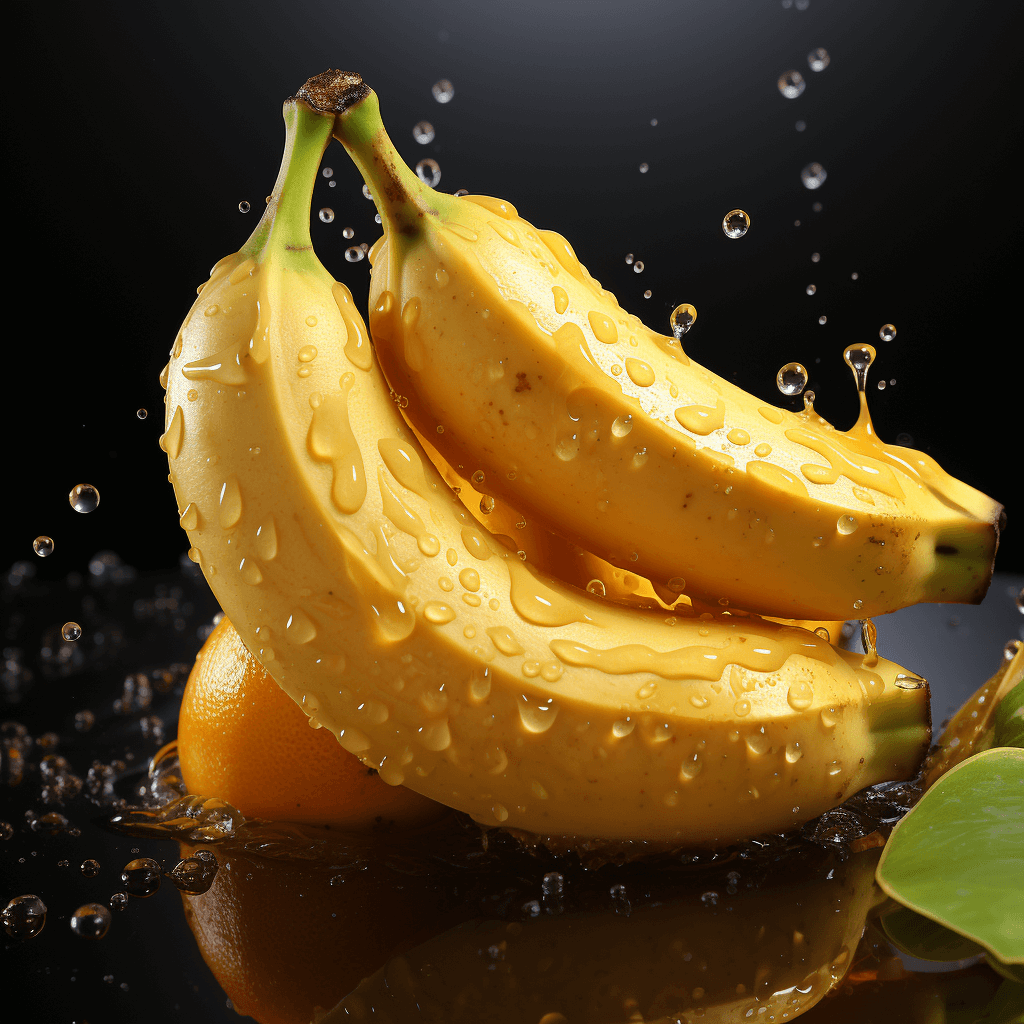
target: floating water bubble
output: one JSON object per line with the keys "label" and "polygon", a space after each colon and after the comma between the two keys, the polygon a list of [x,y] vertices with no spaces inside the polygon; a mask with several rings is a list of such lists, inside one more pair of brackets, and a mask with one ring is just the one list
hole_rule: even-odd
{"label": "floating water bubble", "polygon": [[877,390],[884,390],[886,387],[886,382],[884,379],[878,381],[877,386]]}
{"label": "floating water bubble", "polygon": [[820,254],[816,252],[811,254],[811,260],[814,264],[820,262]]}
{"label": "floating water bubble", "polygon": [[650,125],[653,126],[657,126],[658,124],[658,119],[653,117],[650,121]]}
{"label": "floating water bubble", "polygon": [[803,132],[806,128],[806,122],[802,120],[795,121],[795,130],[799,132]]}
{"label": "floating water bubble", "polygon": [[324,178],[329,178],[333,177],[333,170],[330,166],[325,166],[322,170],[322,174]]}
{"label": "floating water bubble", "polygon": [[750,218],[746,212],[740,209],[734,209],[727,213],[723,219],[722,224],[722,229],[726,236],[732,239],[741,238],[746,234],[750,226]]}
{"label": "floating water bubble", "polygon": [[633,267],[634,273],[638,274],[643,272],[645,266],[643,261],[637,260],[633,263]]}
{"label": "floating water bubble", "polygon": [[887,323],[882,326],[879,330],[879,336],[882,341],[887,342],[891,342],[895,337],[897,332],[895,326]]}
{"label": "floating water bubble", "polygon": [[827,316],[823,315],[818,318],[819,325],[825,325],[827,322]]}
{"label": "floating water bubble", "polygon": [[342,232],[344,239],[352,239],[355,233],[353,227],[345,227]]}
{"label": "floating water bubble", "polygon": [[649,166],[646,162],[642,162],[639,166],[639,171],[641,174],[645,174],[649,171]]}
{"label": "floating water bubble", "polygon": [[127,894],[123,892],[117,892],[112,894],[109,900],[109,905],[112,910],[123,911],[127,906],[129,899]]}
{"label": "floating water bubble", "polygon": [[844,351],[844,360],[851,369],[854,375],[858,390],[863,393],[866,389],[868,372],[876,356],[876,351],[873,346],[867,344],[849,345]]}
{"label": "floating water bubble", "polygon": [[450,102],[454,95],[454,88],[451,82],[446,79],[441,79],[432,86],[432,93],[436,101],[443,104]]}
{"label": "floating water bubble", "polygon": [[109,908],[99,903],[89,903],[81,906],[75,911],[70,920],[71,930],[80,937],[92,940],[98,940],[103,938],[109,929],[111,922],[111,914]]}
{"label": "floating water bubble", "polygon": [[430,122],[424,120],[417,123],[412,130],[413,136],[416,142],[425,145],[434,140],[435,136],[435,131]]}
{"label": "floating water bubble", "polygon": [[355,263],[364,259],[365,254],[361,247],[357,246],[346,248],[345,255],[345,259],[349,262]]}
{"label": "floating water bubble", "polygon": [[649,288],[643,293],[643,297],[646,299],[650,299],[652,296],[652,292]]}
{"label": "floating water bubble", "polygon": [[856,272],[852,272],[850,276],[851,276],[851,280],[855,280],[854,281],[858,280],[859,276],[860,275]]}
{"label": "floating water bubble", "polygon": [[812,211],[817,213],[822,211],[823,208],[821,202],[816,202],[812,204]]}
{"label": "floating water bubble", "polygon": [[417,163],[415,169],[419,178],[430,187],[435,187],[439,182],[441,178],[441,171],[439,166],[436,161],[431,158],[426,158]]}
{"label": "floating water bubble", "polygon": [[88,858],[81,863],[80,868],[82,875],[88,878],[92,878],[97,876],[101,870],[101,866],[99,862],[92,858]]}
{"label": "floating water bubble", "polygon": [[35,538],[32,543],[33,550],[39,557],[44,558],[52,554],[54,549],[54,542],[52,538],[46,535],[40,535]]}
{"label": "floating water bubble", "polygon": [[82,635],[82,628],[79,623],[72,621],[68,621],[62,626],[61,633],[64,640],[71,642],[77,641]]}
{"label": "floating water bubble", "polygon": [[86,483],[81,483],[74,486],[69,493],[69,502],[76,512],[89,513],[95,510],[100,503],[100,493],[93,485]]}
{"label": "floating water bubble", "polygon": [[373,200],[372,192],[367,184],[363,184],[361,191],[365,198],[369,200]]}
{"label": "floating water bubble", "polygon": [[243,214],[247,214],[251,209],[249,201],[244,201],[239,202],[238,207],[239,212]]}
{"label": "floating water bubble", "polygon": [[133,860],[126,865],[121,875],[121,881],[130,895],[140,898],[145,898],[154,894],[159,888],[161,880],[161,869],[159,863],[152,858],[144,857]]}
{"label": "floating water bubble", "polygon": [[0,916],[0,920],[7,935],[19,942],[36,936],[42,931],[46,921],[47,907],[39,897],[31,894],[27,894],[10,899]]}
{"label": "floating water bubble", "polygon": [[805,289],[806,294],[810,296],[815,294],[817,289],[816,290],[816,285],[812,284],[807,285]]}
{"label": "floating water bubble", "polygon": [[810,190],[815,190],[821,187],[827,177],[827,173],[823,166],[817,162],[812,162],[803,168],[800,175],[804,187]]}
{"label": "floating water bubble", "polygon": [[802,94],[806,87],[805,81],[802,75],[797,70],[790,70],[779,76],[777,83],[778,89],[783,96],[788,99],[793,99],[798,97]]}
{"label": "floating water bubble", "polygon": [[378,213],[374,216],[375,223],[380,224],[382,223],[382,219],[380,214]]}
{"label": "floating water bubble", "polygon": [[219,866],[215,856],[211,851],[200,849],[190,856],[180,861],[168,872],[168,876],[177,888],[188,895],[200,895],[209,891],[216,876]]}
{"label": "floating water bubble", "polygon": [[811,51],[807,56],[808,65],[813,72],[822,72],[830,64],[830,57],[826,49],[822,47],[818,47]]}
{"label": "floating water bubble", "polygon": [[332,223],[335,217],[333,209],[327,207],[319,209],[319,219],[324,223]]}
{"label": "floating water bubble", "polygon": [[136,414],[136,415],[139,420],[145,420],[148,416],[148,410],[142,407],[138,408]]}
{"label": "floating water bubble", "polygon": [[697,316],[696,308],[692,304],[684,303],[677,306],[670,315],[669,321],[672,332],[676,339],[681,339],[683,335],[687,333],[695,321]]}
{"label": "floating water bubble", "polygon": [[781,367],[777,374],[776,381],[778,388],[784,395],[791,396],[799,395],[804,389],[808,381],[808,372],[804,366],[797,362],[790,362]]}

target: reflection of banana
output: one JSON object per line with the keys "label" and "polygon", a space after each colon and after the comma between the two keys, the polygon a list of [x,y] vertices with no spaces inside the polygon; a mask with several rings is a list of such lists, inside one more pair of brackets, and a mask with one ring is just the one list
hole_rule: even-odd
{"label": "reflection of banana", "polygon": [[672,1022],[792,1021],[820,1000],[848,972],[869,910],[879,897],[871,881],[878,852],[854,856],[831,877],[746,891],[731,897],[719,892],[689,892],[684,898],[636,908],[628,917],[614,912],[541,916],[520,922],[471,920],[391,960],[363,982],[324,1018],[323,1024],[345,1021],[384,1024],[453,1024],[464,1021],[614,1024],[635,1020],[661,1024]]}
{"label": "reflection of banana", "polygon": [[[347,288],[332,281],[311,250],[308,221],[313,182],[334,121],[299,99],[286,104],[287,143],[281,173],[260,225],[240,252],[218,263],[178,335],[167,371],[165,451],[192,553],[242,639],[303,709],[391,784],[402,784],[484,821],[541,833],[693,843],[725,842],[802,823],[866,784],[912,774],[929,740],[927,687],[898,679],[899,666],[839,651],[808,631],[741,615],[668,615],[605,603],[536,572],[475,523],[425,458],[390,396]],[[342,79],[331,95],[362,88],[358,80]]]}
{"label": "reflection of banana", "polygon": [[883,444],[874,435],[865,406],[855,429],[841,433],[812,411],[796,414],[770,406],[689,360],[675,341],[649,331],[590,276],[560,234],[537,230],[504,201],[484,196],[452,197],[427,188],[401,161],[381,125],[376,96],[366,88],[341,105],[336,130],[371,188],[386,227],[386,238],[372,250],[371,329],[383,370],[411,425],[431,439],[445,460],[481,481],[481,488],[614,564],[678,592],[683,589],[768,615],[833,619],[880,614],[920,601],[979,601],[988,586],[998,533],[999,504],[949,475],[923,453]]}

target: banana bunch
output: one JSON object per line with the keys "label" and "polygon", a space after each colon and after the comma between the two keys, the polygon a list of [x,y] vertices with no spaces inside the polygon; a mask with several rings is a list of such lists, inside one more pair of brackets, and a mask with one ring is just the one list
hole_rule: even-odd
{"label": "banana bunch", "polygon": [[855,346],[846,354],[861,391],[861,418],[850,432],[838,431],[809,406],[799,414],[767,404],[691,361],[676,341],[648,330],[585,270],[562,235],[532,227],[509,202],[481,195],[447,196],[428,187],[402,162],[382,126],[376,97],[369,89],[338,112],[335,131],[371,188],[386,230],[373,255],[370,326],[380,364],[411,426],[430,440],[443,460],[472,478],[490,501],[503,500],[527,519],[547,523],[568,540],[621,569],[651,580],[665,600],[683,592],[767,615],[830,620],[884,614],[917,602],[980,602],[991,576],[1002,506],[947,473],[921,452],[882,443],[872,430],[864,390],[874,350]]}
{"label": "banana bunch", "polygon": [[[795,826],[875,781],[911,776],[930,742],[928,692],[924,681],[881,657],[840,651],[814,632],[732,610],[681,603],[674,611],[618,603],[567,585],[524,561],[518,549],[482,527],[447,484],[404,419],[405,397],[386,381],[349,289],[333,280],[313,253],[309,231],[310,202],[320,160],[340,118],[376,105],[358,75],[330,73],[313,80],[283,107],[287,138],[280,173],[260,224],[240,251],[218,262],[185,320],[161,378],[167,391],[163,446],[190,551],[244,642],[309,717],[393,785],[402,784],[488,823],[542,834],[685,844],[718,844]],[[374,274],[389,266],[390,299],[377,287],[378,352],[403,341],[403,358],[424,368],[431,362],[417,340],[438,334],[443,301],[450,304],[450,326],[476,345],[465,308],[486,286],[461,219],[436,229],[451,241],[442,267],[427,244],[398,257],[432,215],[403,199],[401,168],[383,162],[371,180],[388,219]],[[578,324],[548,339],[567,379],[575,374],[572,347],[591,350]],[[494,293],[479,319],[511,324],[520,302]],[[474,374],[449,373],[449,410],[457,417]],[[398,274],[422,283],[429,275],[439,291],[401,302]],[[431,193],[437,201],[500,221],[502,211]],[[558,262],[524,234],[539,273]],[[587,281],[558,270],[558,281],[579,300]],[[343,133],[350,145],[360,132],[352,120]],[[663,346],[673,366],[689,366]]]}

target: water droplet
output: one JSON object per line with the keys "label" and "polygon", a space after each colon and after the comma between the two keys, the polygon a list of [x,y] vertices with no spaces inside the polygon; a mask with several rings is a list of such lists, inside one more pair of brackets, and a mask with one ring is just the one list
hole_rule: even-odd
{"label": "water droplet", "polygon": [[747,232],[751,223],[750,218],[746,212],[740,209],[733,209],[724,216],[722,223],[722,229],[726,236],[731,239],[735,239],[743,237]]}
{"label": "water droplet", "polygon": [[74,486],[69,493],[69,502],[76,512],[89,513],[95,510],[100,503],[100,493],[93,485],[86,483],[81,483]]}
{"label": "water droplet", "polygon": [[804,78],[797,70],[790,70],[779,76],[777,83],[778,89],[783,96],[788,99],[793,99],[799,97],[805,89],[806,85]]}
{"label": "water droplet", "polygon": [[625,263],[628,265],[632,265],[634,261],[634,257],[633,253],[627,253],[625,257]]}
{"label": "water droplet", "polygon": [[636,723],[629,718],[622,720],[618,720],[613,723],[611,731],[616,738],[624,738],[633,732]]}
{"label": "water droplet", "polygon": [[834,728],[838,719],[836,709],[833,707],[823,708],[820,712],[820,719],[824,728],[829,729]]}
{"label": "water droplet", "polygon": [[703,765],[703,761],[699,752],[695,752],[692,756],[684,760],[680,768],[679,777],[680,781],[689,781],[695,778],[701,772]]}
{"label": "water droplet", "polygon": [[793,764],[800,760],[803,755],[801,744],[797,741],[787,743],[785,750],[785,758],[788,763]]}
{"label": "water droplet", "polygon": [[554,703],[553,698],[541,699],[535,704],[531,702],[531,698],[524,694],[518,698],[518,709],[521,721],[524,727],[528,732],[537,734],[545,732],[550,728],[558,714],[558,708]]}
{"label": "water droplet", "polygon": [[843,535],[849,535],[855,532],[859,528],[859,523],[856,517],[850,514],[846,514],[839,517],[837,521],[837,531]]}
{"label": "water droplet", "polygon": [[897,331],[894,325],[886,323],[879,329],[879,336],[882,341],[890,342],[895,338]]}
{"label": "water droplet", "polygon": [[97,876],[101,870],[101,866],[99,862],[92,858],[87,858],[81,863],[80,868],[82,875],[88,878],[92,878]]}
{"label": "water droplet", "polygon": [[133,860],[127,864],[121,874],[121,880],[126,890],[130,895],[140,898],[145,898],[154,894],[159,888],[161,880],[161,869],[159,863],[153,858],[144,857]]}
{"label": "water droplet", "polygon": [[209,891],[217,874],[219,865],[212,851],[200,849],[190,856],[181,860],[168,872],[168,876],[178,890],[189,895],[200,895]]}
{"label": "water droplet", "polygon": [[852,272],[851,275],[851,280],[858,280],[859,276],[857,272]]}
{"label": "water droplet", "polygon": [[837,760],[833,760],[829,765],[827,769],[827,776],[833,777],[841,773],[843,770],[842,764]]}
{"label": "water droplet", "polygon": [[106,935],[112,920],[109,908],[99,903],[89,903],[81,906],[74,912],[70,920],[71,931],[82,938],[93,940],[100,940]]}
{"label": "water droplet", "polygon": [[777,373],[776,382],[779,390],[785,395],[790,396],[799,395],[804,389],[808,380],[808,373],[805,367],[797,362],[790,362],[783,366]]}
{"label": "water droplet", "polygon": [[450,102],[454,95],[454,88],[451,82],[446,79],[441,79],[432,86],[432,93],[436,101],[443,104]]}
{"label": "water droplet", "polygon": [[361,191],[365,198],[369,200],[373,200],[372,192],[367,184],[363,184]]}
{"label": "water droplet", "polygon": [[251,210],[250,203],[244,200],[238,203],[238,209],[241,214],[246,214]]}
{"label": "water droplet", "polygon": [[112,894],[108,902],[111,910],[123,911],[127,906],[129,899],[127,894],[123,892],[117,892]]}
{"label": "water droplet", "polygon": [[827,173],[823,166],[817,162],[812,162],[803,168],[800,175],[804,187],[810,190],[815,190],[821,187],[827,177]]}
{"label": "water droplet", "polygon": [[5,907],[0,917],[4,930],[8,936],[17,941],[22,941],[37,936],[43,929],[46,921],[47,907],[39,897],[31,894],[13,897]]}
{"label": "water droplet", "polygon": [[813,701],[813,690],[810,684],[803,679],[792,684],[789,689],[787,695],[788,702],[794,710],[801,711],[809,707]]}
{"label": "water droplet", "polygon": [[361,261],[365,258],[365,254],[361,247],[354,246],[346,249],[345,254],[345,259],[349,262],[353,263]]}
{"label": "water droplet", "polygon": [[437,162],[431,158],[425,158],[417,163],[415,169],[419,178],[430,187],[435,187],[439,182],[441,178],[441,171]]}
{"label": "water droplet", "polygon": [[326,166],[322,170],[323,177],[328,179],[333,177],[333,168]]}
{"label": "water droplet", "polygon": [[586,588],[587,592],[600,597],[606,597],[606,588],[604,582],[599,579],[592,579],[587,583]]}
{"label": "water droplet", "polygon": [[676,339],[681,339],[683,335],[689,331],[696,319],[697,315],[696,309],[692,304],[684,303],[677,306],[670,315],[669,321],[672,332]]}
{"label": "water droplet", "polygon": [[819,325],[825,325],[827,321],[827,316],[823,315],[818,318],[818,321]]}
{"label": "water droplet", "polygon": [[831,639],[828,629],[823,626],[818,626],[814,631],[820,638],[830,643]]}
{"label": "water droplet", "polygon": [[866,388],[868,372],[876,356],[876,351],[873,346],[866,344],[848,346],[844,351],[844,360],[853,372],[859,393],[864,392]]}
{"label": "water droplet", "polygon": [[807,57],[808,64],[811,70],[815,72],[823,71],[830,64],[830,57],[826,49],[822,47],[818,47],[811,51]]}
{"label": "water droplet", "polygon": [[638,274],[643,272],[645,266],[643,261],[637,260],[633,262],[633,267],[634,273]]}
{"label": "water droplet", "polygon": [[812,284],[807,285],[805,289],[806,294],[810,296],[815,294],[817,289],[816,290],[816,285]]}
{"label": "water droplet", "polygon": [[44,558],[52,554],[54,549],[54,542],[51,537],[44,535],[40,535],[33,540],[32,545],[34,551],[39,557]]}
{"label": "water droplet", "polygon": [[319,219],[324,223],[332,223],[335,216],[333,209],[327,207],[319,209]]}
{"label": "water droplet", "polygon": [[82,635],[82,628],[77,622],[69,621],[64,623],[61,632],[64,639],[70,642],[77,641]]}
{"label": "water droplet", "polygon": [[863,601],[860,599],[856,599],[853,604],[853,608],[858,611],[863,608]]}
{"label": "water droplet", "polygon": [[643,297],[646,299],[650,299],[652,296],[652,292],[649,288],[643,293]]}
{"label": "water droplet", "polygon": [[413,127],[412,132],[415,142],[425,145],[433,141],[435,137],[435,132],[434,128],[430,122],[424,120],[419,122]]}
{"label": "water droplet", "polygon": [[927,683],[926,679],[914,673],[906,672],[899,672],[894,681],[896,687],[906,690],[915,690],[923,688]]}
{"label": "water droplet", "polygon": [[645,162],[644,162],[639,165],[639,172],[642,174],[646,174],[649,169],[649,165]]}

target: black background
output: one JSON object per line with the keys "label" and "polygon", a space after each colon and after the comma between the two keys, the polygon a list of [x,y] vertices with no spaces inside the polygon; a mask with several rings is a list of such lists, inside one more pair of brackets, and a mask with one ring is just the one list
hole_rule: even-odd
{"label": "black background", "polygon": [[[952,472],[1010,506],[998,569],[1024,568],[1024,543],[1018,528],[1021,344],[1010,296],[1019,288],[1020,205],[1017,201],[1020,62],[1013,50],[1023,22],[1020,4],[869,0],[854,3],[706,2],[366,2],[264,2],[16,5],[7,58],[8,242],[4,432],[8,461],[8,558],[31,558],[32,537],[53,535],[57,554],[40,571],[59,575],[105,546],[144,570],[173,567],[185,546],[157,439],[164,419],[157,377],[178,328],[211,264],[240,246],[254,226],[276,173],[282,139],[280,104],[310,76],[330,66],[359,71],[378,92],[389,129],[406,159],[435,158],[443,169],[440,186],[509,198],[529,221],[564,233],[593,274],[648,324],[667,333],[667,315],[678,301],[694,302],[700,314],[685,347],[697,360],[769,401],[780,402],[774,373],[793,358],[808,366],[820,411],[843,429],[856,417],[855,393],[841,350],[852,341],[872,341],[880,352],[870,387],[872,411],[884,440],[905,433]],[[313,203],[336,211],[333,224],[313,223],[314,243],[323,261],[364,303],[369,263],[346,264],[342,227],[355,227],[355,242],[377,238],[373,206],[337,143],[327,152],[336,187],[320,178]],[[72,513],[65,495],[80,480],[99,487],[103,503],[93,516]],[[726,240],[719,222],[735,206],[747,210],[754,224],[743,240]],[[774,84],[787,69],[800,70],[808,84],[802,97],[787,101]],[[799,170],[816,159],[829,173],[818,192],[802,188]],[[429,87],[444,76],[456,86],[453,102],[438,105]],[[420,147],[410,131],[421,118],[435,125],[436,141]],[[805,55],[819,45],[832,56],[825,72],[811,72]],[[895,342],[880,343],[877,328],[888,320],[899,329]],[[627,251],[646,264],[640,275],[624,263]],[[880,376],[898,383],[876,392]]]}

